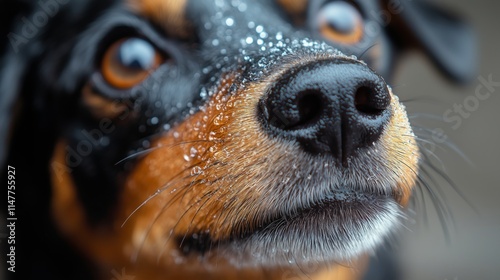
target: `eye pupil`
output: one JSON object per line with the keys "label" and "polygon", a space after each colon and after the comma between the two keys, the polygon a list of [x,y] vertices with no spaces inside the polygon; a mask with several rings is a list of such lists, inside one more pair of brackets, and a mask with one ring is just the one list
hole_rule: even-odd
{"label": "eye pupil", "polygon": [[129,37],[116,42],[109,47],[104,54],[101,63],[101,72],[103,76],[109,84],[116,88],[123,89],[131,88],[142,82],[145,79],[155,70],[159,67],[164,60],[164,58],[158,51],[153,44],[144,39],[136,37]]}
{"label": "eye pupil", "polygon": [[331,40],[343,43],[354,43],[358,41],[362,35],[363,29],[363,19],[356,7],[344,1],[334,1],[323,6],[319,12],[318,17],[318,29],[323,35]]}
{"label": "eye pupil", "polygon": [[356,22],[357,18],[352,10],[353,8],[345,3],[341,2],[340,3],[336,3],[328,5],[325,9],[325,20],[328,25],[336,30],[340,33],[347,34],[351,33],[356,27]]}
{"label": "eye pupil", "polygon": [[155,63],[155,59],[156,53],[155,48],[148,42],[142,39],[138,38],[130,38],[123,42],[119,48],[117,52],[117,61],[125,67],[129,68],[132,70],[147,70],[153,67]]}

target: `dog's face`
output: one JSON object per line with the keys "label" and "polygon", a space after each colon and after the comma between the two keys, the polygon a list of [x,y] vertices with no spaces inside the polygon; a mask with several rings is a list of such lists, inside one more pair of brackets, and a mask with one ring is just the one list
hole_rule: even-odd
{"label": "dog's face", "polygon": [[[366,27],[383,6],[374,1],[318,1],[128,0],[104,4],[80,2],[58,7],[63,12],[55,16],[58,22],[40,36],[47,47],[38,58],[33,70],[36,83],[27,97],[42,96],[42,107],[51,108],[46,127],[52,127],[50,140],[51,211],[58,228],[70,242],[96,264],[104,268],[128,267],[144,279],[211,276],[215,279],[233,278],[244,270],[248,279],[281,274],[284,270],[310,264],[328,265],[353,260],[373,249],[396,228],[417,177],[419,153],[405,110],[384,79],[390,77],[396,46],[385,29],[370,33]],[[77,17],[70,12],[81,11]],[[363,62],[352,55],[362,56]]]}

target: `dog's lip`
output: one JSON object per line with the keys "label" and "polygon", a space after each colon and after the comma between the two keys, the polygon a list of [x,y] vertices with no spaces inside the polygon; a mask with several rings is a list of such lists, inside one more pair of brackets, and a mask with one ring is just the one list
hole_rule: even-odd
{"label": "dog's lip", "polygon": [[[369,206],[376,200],[394,199],[392,196],[387,194],[367,191],[351,188],[339,188],[330,192],[317,201],[310,203],[306,206],[298,207],[287,212],[275,215],[269,218],[264,221],[260,221],[257,229],[251,232],[247,232],[243,235],[240,234],[233,237],[232,240],[244,239],[250,236],[268,231],[272,231],[274,226],[278,225],[283,221],[300,223],[301,220],[305,218],[314,218],[315,215],[326,212],[332,212],[332,213],[348,209],[356,209],[358,213],[361,212],[370,215],[370,211],[372,211]],[[359,217],[351,217],[354,219]]]}
{"label": "dog's lip", "polygon": [[[210,253],[205,250],[208,248],[215,248],[222,249],[232,247],[248,246],[248,243],[260,238],[271,237],[279,237],[275,234],[286,225],[287,229],[285,232],[290,232],[299,229],[304,222],[308,219],[322,219],[326,215],[332,215],[343,216],[340,220],[350,219],[360,222],[373,218],[376,214],[377,207],[372,207],[381,202],[388,201],[395,202],[396,200],[393,195],[388,193],[363,190],[359,188],[338,188],[325,195],[320,199],[305,206],[293,208],[285,213],[275,214],[259,221],[254,221],[254,230],[248,230],[242,233],[238,232],[234,233],[231,237],[223,240],[215,240],[201,234],[195,234],[197,240],[190,240],[190,236],[183,236],[182,242],[189,247],[189,252]],[[332,226],[339,226],[325,220],[325,224],[319,229],[310,228],[311,231],[317,230],[320,231]]]}

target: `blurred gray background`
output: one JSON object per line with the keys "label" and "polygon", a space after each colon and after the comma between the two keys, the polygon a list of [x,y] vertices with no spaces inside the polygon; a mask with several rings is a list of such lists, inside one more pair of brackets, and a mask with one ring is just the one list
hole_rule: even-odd
{"label": "blurred gray background", "polygon": [[[434,176],[439,183],[438,188],[443,191],[447,205],[450,209],[455,222],[447,219],[446,226],[450,234],[446,234],[428,195],[424,196],[427,218],[422,206],[422,198],[419,193],[412,209],[416,212],[410,216],[416,221],[409,221],[402,231],[402,244],[399,249],[400,258],[403,262],[405,274],[404,280],[436,280],[500,279],[500,87],[497,87],[488,99],[480,102],[477,110],[471,112],[469,118],[464,119],[459,128],[453,129],[450,123],[434,120],[430,120],[430,116],[419,116],[418,112],[440,117],[447,109],[453,109],[454,104],[463,104],[468,96],[473,96],[480,82],[477,78],[467,87],[460,87],[447,83],[422,55],[412,54],[405,58],[399,70],[393,90],[404,100],[429,95],[433,100],[408,101],[406,105],[410,114],[416,116],[411,119],[412,123],[432,129],[443,129],[448,137],[469,159],[470,163],[453,150],[446,147],[434,147],[430,144],[425,146],[435,150],[436,155],[441,159],[446,170],[457,186],[476,209],[469,206],[446,181]],[[479,66],[478,75],[487,79],[491,74],[493,81],[500,82],[500,1],[486,0],[445,0],[434,2],[457,11],[468,19],[475,29],[479,45]]]}

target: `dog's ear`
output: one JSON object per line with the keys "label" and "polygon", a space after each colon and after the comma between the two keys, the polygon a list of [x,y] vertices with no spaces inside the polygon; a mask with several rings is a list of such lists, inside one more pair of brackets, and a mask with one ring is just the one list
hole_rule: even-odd
{"label": "dog's ear", "polygon": [[[435,64],[447,77],[456,82],[464,83],[473,79],[477,71],[476,42],[472,29],[463,19],[448,11],[424,0],[399,0],[400,5],[395,14],[395,19],[390,22],[388,27],[394,38],[401,47],[406,48],[417,47],[425,52],[432,60]],[[385,6],[390,9],[393,1],[386,0]]]}

